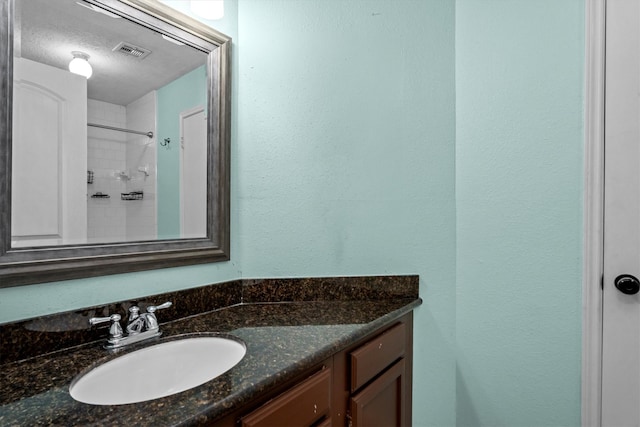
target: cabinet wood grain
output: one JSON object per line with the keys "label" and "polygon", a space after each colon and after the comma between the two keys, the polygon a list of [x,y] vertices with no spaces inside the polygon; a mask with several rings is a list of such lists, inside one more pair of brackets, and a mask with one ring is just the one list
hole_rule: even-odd
{"label": "cabinet wood grain", "polygon": [[394,362],[405,354],[406,328],[404,323],[399,323],[351,353],[351,391],[353,392],[357,390]]}
{"label": "cabinet wood grain", "polygon": [[352,422],[352,427],[401,427],[406,425],[405,415],[405,359],[401,359],[351,399],[350,405]]}
{"label": "cabinet wood grain", "polygon": [[331,368],[325,368],[311,377],[270,401],[250,414],[242,418],[242,427],[271,427],[294,426],[310,426],[322,420],[330,415],[331,405]]}

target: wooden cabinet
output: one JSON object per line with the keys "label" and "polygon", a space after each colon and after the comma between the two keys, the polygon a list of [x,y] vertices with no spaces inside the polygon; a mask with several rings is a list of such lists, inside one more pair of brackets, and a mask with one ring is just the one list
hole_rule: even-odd
{"label": "wooden cabinet", "polygon": [[374,338],[354,351],[350,352],[351,366],[351,391],[353,392],[359,389],[392,364],[404,356],[406,349],[406,327],[404,323],[398,323],[393,326],[378,336]]}
{"label": "wooden cabinet", "polygon": [[241,427],[271,427],[294,426],[310,426],[314,425],[331,426],[330,416],[331,402],[331,368],[323,367],[323,369],[248,415],[241,419]]}
{"label": "wooden cabinet", "polygon": [[265,395],[261,400],[251,402],[225,419],[214,424],[219,427],[227,426],[258,427],[374,427],[411,426],[412,350],[412,312],[393,323],[381,328],[344,350],[335,354],[288,386],[282,385],[279,392]]}
{"label": "wooden cabinet", "polygon": [[406,421],[405,400],[405,361],[400,359],[370,384],[350,399],[351,424],[356,427],[367,427],[374,426],[387,427],[408,425]]}
{"label": "wooden cabinet", "polygon": [[351,385],[350,389],[351,393],[349,404],[351,425],[358,427],[370,426],[391,427],[400,427],[408,425],[407,420],[408,412],[412,408],[407,403],[406,346],[406,323],[398,323],[386,331],[350,353],[351,365],[350,369]]}

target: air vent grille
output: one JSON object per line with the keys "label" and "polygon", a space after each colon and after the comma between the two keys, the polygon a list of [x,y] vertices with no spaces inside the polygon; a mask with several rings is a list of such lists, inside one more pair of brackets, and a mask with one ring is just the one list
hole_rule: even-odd
{"label": "air vent grille", "polygon": [[114,52],[119,52],[129,56],[132,56],[139,59],[143,59],[152,52],[149,50],[133,44],[125,42],[121,42],[115,47],[113,49]]}

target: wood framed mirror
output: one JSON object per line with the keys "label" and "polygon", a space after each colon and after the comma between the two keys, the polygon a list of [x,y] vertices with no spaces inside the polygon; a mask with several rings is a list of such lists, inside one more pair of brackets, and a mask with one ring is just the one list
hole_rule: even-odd
{"label": "wood framed mirror", "polygon": [[[228,260],[230,256],[230,178],[229,163],[231,94],[230,65],[231,38],[154,0],[0,0],[0,176],[0,287],[38,283]],[[93,73],[89,79],[69,72],[68,63],[78,55],[91,66]]]}

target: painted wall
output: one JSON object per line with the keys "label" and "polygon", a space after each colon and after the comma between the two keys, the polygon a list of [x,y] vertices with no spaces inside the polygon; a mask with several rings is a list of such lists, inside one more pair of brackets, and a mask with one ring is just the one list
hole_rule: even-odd
{"label": "painted wall", "polygon": [[455,314],[454,95],[454,1],[325,0],[321,1],[245,0],[240,2],[239,55],[240,78],[238,154],[239,180],[235,182],[241,207],[237,233],[243,277],[420,273],[424,305],[416,311],[415,425],[455,425],[455,367],[453,354]]}
{"label": "painted wall", "polygon": [[171,141],[168,145],[159,147],[157,152],[158,166],[158,237],[163,239],[180,238],[180,224],[181,218],[180,203],[180,113],[201,106],[206,107],[206,67],[203,65],[157,90],[157,115],[158,142],[162,142],[168,137]]}
{"label": "painted wall", "polygon": [[457,425],[462,426],[580,426],[582,209],[584,12],[583,0],[456,0],[456,106],[457,292],[456,315],[457,370]]}
{"label": "painted wall", "polygon": [[[244,276],[327,274],[365,274],[415,271],[421,274],[424,305],[417,313],[414,425],[580,425],[580,287],[581,253],[583,8],[580,1],[544,2],[493,2],[484,11],[482,2],[460,2],[456,45],[459,139],[455,160],[458,210],[457,231],[450,228],[457,212],[450,204],[452,161],[447,115],[450,63],[447,59],[448,26],[453,12],[444,2],[403,2],[405,17],[396,19],[389,2],[302,2],[256,2],[241,2],[241,123],[253,123],[240,129],[240,189],[242,240],[241,263]],[[457,241],[458,267],[449,255],[451,238]],[[520,294],[514,295],[512,277],[522,277]],[[451,381],[451,361],[457,359],[455,385]],[[420,29],[407,16],[419,17]],[[448,346],[455,335],[455,350]],[[369,15],[384,22],[363,19]]]}

